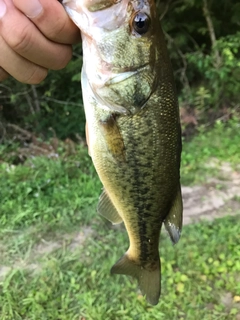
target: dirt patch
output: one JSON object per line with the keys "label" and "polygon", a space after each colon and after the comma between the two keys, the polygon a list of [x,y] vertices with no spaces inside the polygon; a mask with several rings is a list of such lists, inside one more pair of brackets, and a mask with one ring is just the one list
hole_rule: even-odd
{"label": "dirt patch", "polygon": [[4,279],[11,270],[11,267],[5,266],[0,266],[0,281]]}
{"label": "dirt patch", "polygon": [[41,256],[50,255],[51,253],[64,246],[67,246],[70,250],[74,250],[78,247],[83,245],[87,238],[89,238],[93,233],[94,232],[92,228],[88,226],[84,226],[81,231],[73,233],[65,234],[61,235],[61,237],[58,237],[58,240],[52,241],[46,241],[45,239],[41,239],[40,243],[39,243],[33,248],[31,256],[33,257],[37,256],[37,257]]}
{"label": "dirt patch", "polygon": [[[227,215],[232,215],[236,214],[240,212],[240,173],[233,171],[227,171],[228,177],[228,181],[224,180],[212,179],[208,180],[205,184],[201,186],[187,187],[182,187],[183,200],[184,212],[184,224],[188,224],[194,222],[204,219],[210,220]],[[223,169],[223,173],[225,176],[226,171]]]}
{"label": "dirt patch", "polygon": [[93,233],[94,232],[91,227],[85,227],[84,230],[83,230],[75,235],[75,236],[72,240],[70,246],[70,248],[74,250],[76,248],[82,245],[86,239],[86,238],[90,237]]}

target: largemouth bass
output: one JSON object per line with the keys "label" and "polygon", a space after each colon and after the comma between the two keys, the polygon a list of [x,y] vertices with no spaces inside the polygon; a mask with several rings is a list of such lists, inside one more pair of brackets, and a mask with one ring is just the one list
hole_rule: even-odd
{"label": "largemouth bass", "polygon": [[95,167],[104,187],[98,206],[98,212],[114,224],[124,222],[129,238],[129,249],[117,263],[112,267],[111,272],[115,274],[125,274],[137,278],[140,289],[148,302],[154,305],[158,303],[160,294],[160,260],[158,247],[161,228],[163,222],[174,244],[179,240],[182,226],[182,200],[179,174],[181,147],[181,134],[178,105],[171,66],[164,38],[157,15],[154,0],[64,0],[63,3],[69,15],[81,30],[83,50],[82,85],[83,98],[87,124],[87,131],[89,151]]}

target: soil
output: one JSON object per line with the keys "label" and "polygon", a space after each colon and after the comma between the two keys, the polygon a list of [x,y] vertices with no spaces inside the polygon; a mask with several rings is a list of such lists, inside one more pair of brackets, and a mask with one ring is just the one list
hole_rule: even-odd
{"label": "soil", "polygon": [[190,187],[182,187],[184,214],[184,224],[187,224],[201,220],[210,220],[227,215],[233,215],[240,212],[240,172],[232,170],[230,166],[226,163],[219,169],[221,178],[221,180],[213,178],[209,179],[202,185]]}

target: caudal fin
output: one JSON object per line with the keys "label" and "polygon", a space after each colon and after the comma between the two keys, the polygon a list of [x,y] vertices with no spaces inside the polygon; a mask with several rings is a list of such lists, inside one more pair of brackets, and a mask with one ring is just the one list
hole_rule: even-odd
{"label": "caudal fin", "polygon": [[155,270],[148,270],[141,266],[137,264],[132,260],[128,258],[127,252],[111,269],[111,274],[122,274],[129,275],[135,277],[138,281],[139,287],[143,295],[146,296],[146,300],[151,304],[154,305],[158,304],[160,295],[161,288],[160,277],[160,259],[157,261]]}

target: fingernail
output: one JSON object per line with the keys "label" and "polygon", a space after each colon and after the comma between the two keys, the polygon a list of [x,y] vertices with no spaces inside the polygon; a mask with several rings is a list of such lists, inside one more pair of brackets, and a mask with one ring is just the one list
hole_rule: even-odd
{"label": "fingernail", "polygon": [[32,1],[26,0],[20,0],[22,1],[18,1],[17,6],[24,14],[30,18],[34,18],[40,15],[43,10],[43,8],[41,4],[38,0],[30,0]]}
{"label": "fingernail", "polygon": [[6,11],[6,5],[4,1],[2,0],[0,0],[0,19],[5,15]]}

